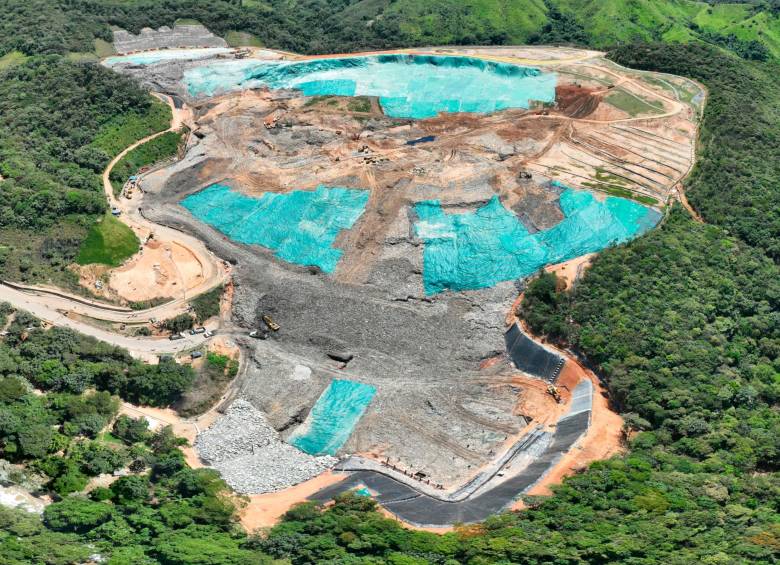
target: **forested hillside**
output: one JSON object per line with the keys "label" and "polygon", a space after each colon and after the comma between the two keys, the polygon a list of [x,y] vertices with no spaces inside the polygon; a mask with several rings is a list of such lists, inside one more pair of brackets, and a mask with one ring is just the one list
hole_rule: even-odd
{"label": "forested hillside", "polygon": [[707,45],[674,46],[655,44],[620,48],[611,53],[614,60],[629,67],[666,72],[691,77],[704,83],[709,89],[707,109],[701,131],[702,156],[687,184],[689,198],[707,222],[724,227],[751,245],[763,250],[777,262],[780,258],[780,139],[777,132],[780,115],[780,82],[777,77],[780,66],[773,64],[748,64],[735,57],[728,57]]}
{"label": "forested hillside", "polygon": [[267,46],[307,53],[335,52],[421,45],[451,44],[572,43],[604,48],[632,41],[703,41],[729,49],[748,59],[780,58],[780,9],[776,1],[755,0],[729,3],[677,0],[426,0],[310,0],[290,2],[286,0],[250,1],[218,0],[70,0],[0,0],[0,11],[5,15],[0,24],[0,56],[15,49],[27,54],[42,53],[92,52],[95,38],[111,41],[111,24],[136,32],[145,26],[172,25],[178,18],[196,19],[223,37],[233,30],[251,34]]}
{"label": "forested hillside", "polygon": [[170,110],[164,104],[157,102],[130,80],[97,65],[72,63],[58,55],[34,57],[0,70],[0,179],[0,263],[0,277],[14,280],[37,281],[50,279],[67,286],[74,276],[64,268],[73,261],[89,229],[106,209],[100,174],[111,158],[135,140],[169,126]]}

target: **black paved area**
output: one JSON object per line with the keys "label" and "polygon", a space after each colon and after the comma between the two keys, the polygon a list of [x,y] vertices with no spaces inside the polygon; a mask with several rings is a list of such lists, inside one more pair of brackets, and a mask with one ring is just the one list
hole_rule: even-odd
{"label": "black paved area", "polygon": [[346,491],[362,485],[376,493],[375,498],[382,506],[404,521],[421,526],[445,526],[457,523],[468,523],[481,521],[509,506],[517,497],[540,479],[580,437],[587,430],[590,420],[590,410],[562,418],[558,423],[552,443],[542,455],[518,475],[483,493],[459,502],[442,500],[423,493],[384,474],[374,471],[358,471],[336,484],[321,490],[311,496],[310,500],[325,502]]}
{"label": "black paved area", "polygon": [[520,330],[517,324],[513,324],[505,335],[507,352],[514,364],[519,370],[549,382],[553,382],[557,377],[564,363],[564,358],[549,351],[532,340]]}

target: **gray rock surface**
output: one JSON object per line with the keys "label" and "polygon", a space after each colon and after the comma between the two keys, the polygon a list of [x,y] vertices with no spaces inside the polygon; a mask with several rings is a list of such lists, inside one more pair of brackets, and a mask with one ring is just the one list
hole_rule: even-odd
{"label": "gray rock surface", "polygon": [[193,25],[175,25],[173,29],[163,26],[156,30],[149,28],[143,28],[139,34],[135,35],[125,30],[114,30],[113,35],[115,51],[120,54],[155,49],[178,48],[213,47],[228,47],[227,41],[215,35],[205,27],[199,24]]}
{"label": "gray rock surface", "polygon": [[200,457],[218,471],[226,482],[236,491],[243,494],[258,494],[280,490],[307,480],[334,466],[338,460],[329,456],[311,456],[282,441],[278,433],[267,421],[262,413],[245,400],[239,399],[234,402],[223,416],[209,428],[198,435],[194,445]]}

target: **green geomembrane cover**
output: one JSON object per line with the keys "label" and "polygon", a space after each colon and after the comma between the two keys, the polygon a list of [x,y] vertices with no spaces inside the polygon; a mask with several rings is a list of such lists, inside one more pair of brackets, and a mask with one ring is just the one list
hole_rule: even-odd
{"label": "green geomembrane cover", "polygon": [[458,112],[489,113],[510,108],[529,108],[531,101],[553,102],[555,98],[556,75],[533,68],[466,57],[414,55],[397,55],[310,60],[303,62],[261,62],[249,60],[217,62],[187,70],[184,79],[190,95],[209,95],[230,90],[266,86],[272,89],[297,89],[307,96],[329,95],[348,96],[377,96],[386,114],[392,117],[427,118],[436,116],[440,112]]}
{"label": "green geomembrane cover", "polygon": [[353,381],[336,379],[332,381],[316,402],[304,423],[292,433],[288,442],[303,451],[314,455],[335,454],[349,438],[354,428],[375,395],[376,390],[373,386]]}
{"label": "green geomembrane cover", "polygon": [[275,251],[276,256],[288,262],[308,266],[316,266],[328,273],[333,272],[343,252],[332,246],[341,230],[351,228],[363,212],[369,197],[368,191],[335,187],[318,186],[314,191],[299,190],[286,193],[265,193],[259,197],[251,197],[232,190],[227,185],[215,184],[186,198],[181,202],[196,218],[214,227],[234,240],[243,243],[259,245]]}
{"label": "green geomembrane cover", "polygon": [[530,234],[514,213],[506,209],[496,197],[473,213],[447,214],[436,200],[418,202],[414,208],[418,217],[414,227],[416,235],[425,242],[423,282],[426,294],[434,294],[446,290],[471,290],[490,287],[500,282],[529,276],[546,265],[560,262],[600,250],[610,245],[624,242],[648,230],[659,221],[660,213],[628,199],[609,197],[599,201],[592,192],[566,189],[560,197],[560,205],[565,218],[551,229]]}

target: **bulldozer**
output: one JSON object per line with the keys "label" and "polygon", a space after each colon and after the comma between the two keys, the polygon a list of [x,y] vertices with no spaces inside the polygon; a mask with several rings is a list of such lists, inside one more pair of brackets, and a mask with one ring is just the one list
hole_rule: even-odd
{"label": "bulldozer", "polygon": [[551,384],[547,388],[547,393],[549,394],[555,399],[556,403],[561,403],[562,399],[561,395],[557,387]]}

